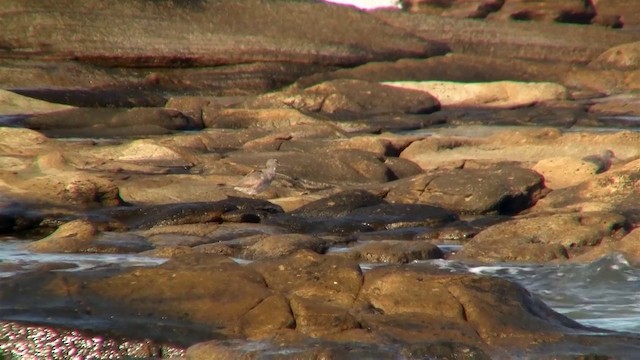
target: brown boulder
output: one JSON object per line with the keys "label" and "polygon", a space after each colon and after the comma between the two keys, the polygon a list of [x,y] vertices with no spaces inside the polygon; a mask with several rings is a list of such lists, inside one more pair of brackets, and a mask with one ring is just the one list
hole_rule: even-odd
{"label": "brown boulder", "polygon": [[329,147],[321,147],[311,152],[286,151],[254,153],[233,153],[226,160],[233,163],[242,164],[253,164],[261,166],[270,158],[278,158],[280,165],[277,170],[279,174],[285,174],[288,178],[320,183],[383,183],[396,178],[381,158],[370,152],[353,149],[333,149]]}
{"label": "brown boulder", "polygon": [[355,329],[360,328],[360,324],[349,311],[339,304],[338,306],[327,303],[326,299],[321,300],[308,298],[297,296],[292,296],[290,300],[291,308],[295,318],[296,330],[306,335],[313,337],[320,337],[332,333],[336,333],[351,329]]}
{"label": "brown boulder", "polygon": [[439,102],[427,93],[413,90],[395,88],[376,83],[358,80],[346,79],[338,79],[314,85],[304,89],[293,87],[281,92],[267,94],[246,102],[244,106],[250,108],[294,108],[303,112],[318,113],[339,117],[344,116],[367,116],[379,114],[394,113],[420,114],[433,112],[439,109]]}
{"label": "brown boulder", "polygon": [[263,275],[267,285],[271,289],[281,293],[290,299],[294,296],[317,301],[328,306],[343,308],[351,306],[358,295],[363,279],[363,275],[357,263],[341,258],[323,256],[307,250],[302,250],[288,257],[253,263],[247,266],[254,269]]}
{"label": "brown boulder", "polygon": [[385,198],[388,202],[429,204],[439,206],[462,213],[470,213],[477,214],[493,212],[501,214],[513,214],[526,209],[535,204],[544,188],[543,179],[539,174],[531,170],[508,164],[498,164],[487,168],[466,168],[421,175],[395,181]]}
{"label": "brown boulder", "polygon": [[[55,169],[49,168],[45,174],[35,174],[31,172],[25,172],[15,175],[4,176],[4,184],[8,190],[23,199],[35,202],[42,202],[56,204],[72,204],[82,208],[93,207],[97,205],[110,206],[118,206],[123,204],[117,185],[110,179],[72,170],[67,172],[62,168]],[[65,166],[69,165],[65,163],[56,165]]]}
{"label": "brown boulder", "polygon": [[620,238],[625,232],[626,220],[623,216],[613,213],[597,212],[572,214],[561,214],[515,219],[494,225],[480,232],[455,255],[457,258],[478,260],[484,262],[545,262],[555,260],[564,260],[576,255],[596,249],[604,238],[611,236]]}
{"label": "brown boulder", "polygon": [[291,308],[286,298],[279,294],[275,294],[264,299],[257,305],[242,316],[239,321],[240,332],[245,336],[249,338],[271,337],[276,330],[287,328],[293,328],[296,324],[297,319],[294,318]]}
{"label": "brown boulder", "polygon": [[444,254],[437,246],[426,242],[418,241],[383,240],[368,243],[349,248],[347,253],[337,253],[336,255],[346,256],[360,262],[373,263],[408,263],[417,260],[423,260],[443,258]]}
{"label": "brown boulder", "polygon": [[559,189],[569,187],[593,179],[597,173],[602,172],[601,168],[598,164],[581,159],[569,157],[555,157],[540,160],[531,169],[541,174],[544,178],[545,186],[550,189]]}
{"label": "brown boulder", "polygon": [[599,55],[599,56],[590,62],[590,66],[598,68],[610,68],[624,70],[634,70],[640,68],[640,42],[632,42],[634,43],[623,44],[615,46]]}
{"label": "brown boulder", "polygon": [[640,160],[634,160],[620,167],[612,169],[580,184],[550,192],[545,198],[540,200],[532,210],[541,212],[556,211],[560,209],[574,211],[609,211],[623,214],[635,228],[640,222],[640,213],[637,205],[640,200],[640,174],[638,170],[640,166]]}
{"label": "brown boulder", "polygon": [[[426,268],[381,267],[367,272],[359,300],[371,307],[376,312],[364,315],[362,324],[402,341],[433,341],[442,340],[457,341],[482,347],[491,346],[529,346],[541,341],[557,341],[565,334],[577,330],[586,330],[586,328],[571,320],[554,312],[518,284],[492,277],[483,277],[472,275],[436,275]],[[420,332],[420,328],[433,330]]]}
{"label": "brown boulder", "polygon": [[206,254],[189,254],[176,257],[164,264],[154,268],[135,269],[89,284],[88,289],[94,294],[115,303],[121,312],[142,312],[159,316],[166,316],[187,321],[218,326],[236,324],[239,318],[258,305],[272,294],[264,283],[264,279],[256,272],[250,268],[241,266],[226,258]]}

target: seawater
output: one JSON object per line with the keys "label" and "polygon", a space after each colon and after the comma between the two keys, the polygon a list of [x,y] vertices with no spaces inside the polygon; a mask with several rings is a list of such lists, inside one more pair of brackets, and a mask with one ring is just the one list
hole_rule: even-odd
{"label": "seawater", "polygon": [[167,261],[167,259],[159,258],[138,256],[134,254],[110,254],[88,253],[35,253],[27,250],[25,246],[30,241],[0,241],[0,278],[4,278],[31,271],[41,264],[46,263],[68,264],[69,268],[64,268],[56,271],[81,271],[90,269],[105,265],[116,264],[123,266],[148,266],[159,265]]}

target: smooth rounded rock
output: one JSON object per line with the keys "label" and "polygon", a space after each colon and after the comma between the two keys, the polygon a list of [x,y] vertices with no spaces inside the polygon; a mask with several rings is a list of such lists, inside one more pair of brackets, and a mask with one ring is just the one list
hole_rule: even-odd
{"label": "smooth rounded rock", "polygon": [[67,105],[52,103],[24,96],[8,91],[0,89],[0,116],[36,114],[41,113],[47,113],[70,109],[72,107]]}
{"label": "smooth rounded rock", "polygon": [[314,299],[329,305],[344,307],[352,305],[358,295],[362,282],[362,273],[358,265],[350,260],[333,257],[327,257],[307,250],[303,250],[286,257],[255,263],[249,265],[264,276],[267,286],[271,289],[282,292],[288,296],[296,295],[308,299]]}
{"label": "smooth rounded rock", "polygon": [[405,82],[387,82],[383,84],[406,89],[412,89],[426,92],[435,97],[443,107],[470,107],[511,108],[531,106],[541,102],[566,99],[567,90],[564,86],[553,83],[526,83],[510,81],[483,83],[462,83],[430,81],[420,82]]}
{"label": "smooth rounded rock", "polygon": [[596,248],[603,238],[610,236],[619,237],[625,233],[626,219],[622,216],[614,213],[596,212],[586,212],[577,214],[559,214],[511,220],[491,226],[480,232],[458,252],[455,256],[462,259],[471,259],[486,262],[500,261],[507,262],[546,262],[554,260],[561,261],[567,259],[575,254],[586,252]]}
{"label": "smooth rounded rock", "polygon": [[496,212],[500,214],[511,214],[519,212],[528,208],[534,204],[540,196],[544,187],[542,177],[534,171],[506,164],[484,169],[458,169],[425,175],[420,175],[400,180],[394,183],[384,200],[391,202],[396,202],[428,204],[442,207],[463,213],[481,213]]}

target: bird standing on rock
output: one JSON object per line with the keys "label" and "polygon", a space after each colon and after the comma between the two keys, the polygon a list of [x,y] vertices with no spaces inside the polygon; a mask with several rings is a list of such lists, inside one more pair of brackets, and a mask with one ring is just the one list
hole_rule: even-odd
{"label": "bird standing on rock", "polygon": [[269,159],[266,163],[266,167],[263,169],[253,171],[248,174],[239,181],[234,188],[236,190],[247,194],[254,195],[266,190],[274,179],[276,174],[276,169],[279,164],[278,159]]}

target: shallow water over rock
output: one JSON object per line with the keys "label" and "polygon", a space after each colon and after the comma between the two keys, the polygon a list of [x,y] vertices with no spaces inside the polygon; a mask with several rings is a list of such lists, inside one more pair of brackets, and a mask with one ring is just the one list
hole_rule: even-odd
{"label": "shallow water over rock", "polygon": [[151,266],[163,264],[167,259],[127,254],[104,254],[88,253],[84,254],[74,253],[35,253],[30,251],[25,247],[31,242],[27,241],[2,241],[0,244],[0,278],[10,277],[18,274],[35,270],[41,265],[46,264],[54,264],[58,271],[84,271],[105,265],[116,264],[123,267],[134,266]]}

